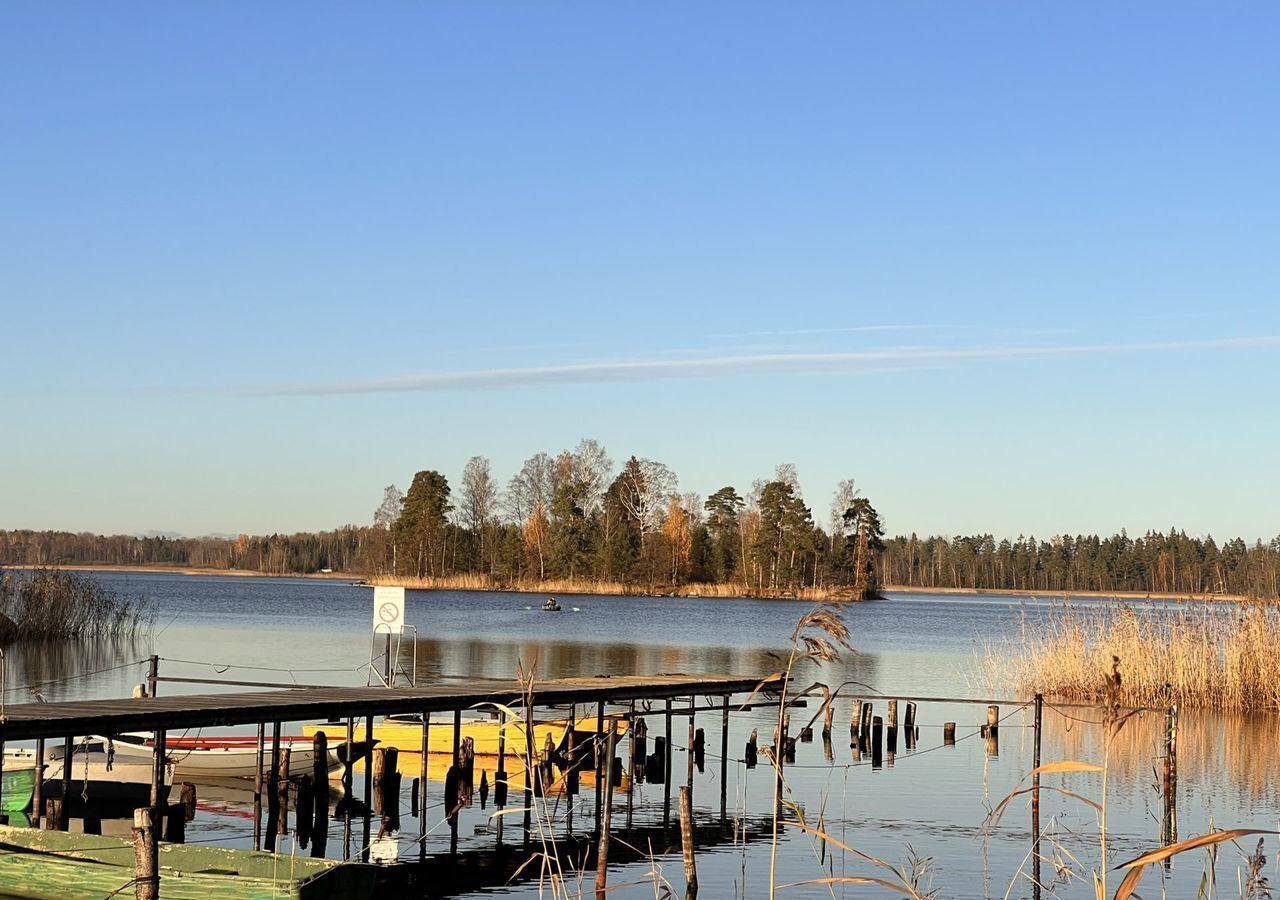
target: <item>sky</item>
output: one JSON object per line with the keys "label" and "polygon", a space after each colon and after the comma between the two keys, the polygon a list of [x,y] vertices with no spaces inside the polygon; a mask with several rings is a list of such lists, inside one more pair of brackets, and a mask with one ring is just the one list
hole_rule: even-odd
{"label": "sky", "polygon": [[598,438],[618,465],[632,454],[668,463],[687,492],[741,489],[791,462],[820,522],[838,480],[852,477],[893,533],[1062,534],[1182,528],[1192,534],[1270,538],[1280,532],[1277,390],[1280,386],[1278,10],[1273,4],[499,3],[75,3],[6,5],[0,17],[0,527],[193,534],[290,532],[369,522],[386,486],[436,468],[456,483],[469,456],[485,455],[502,483],[530,456]]}

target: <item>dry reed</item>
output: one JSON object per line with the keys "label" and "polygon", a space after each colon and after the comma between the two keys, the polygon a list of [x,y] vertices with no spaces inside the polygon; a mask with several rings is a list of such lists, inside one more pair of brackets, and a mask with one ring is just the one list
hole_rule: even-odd
{"label": "dry reed", "polygon": [[133,635],[152,621],[154,611],[144,599],[119,594],[89,577],[52,568],[38,568],[18,572],[0,571],[0,642],[27,640],[116,637]]}
{"label": "dry reed", "polygon": [[1260,605],[1198,607],[1138,611],[1127,605],[1113,608],[1083,607],[1068,604],[1053,610],[1044,620],[1024,620],[1019,634],[986,647],[984,668],[991,688],[1013,686],[1020,692],[1080,701],[1103,701],[1113,656],[1123,660],[1123,681],[1116,700],[1125,707],[1164,707],[1174,702],[1182,706],[1237,711],[1275,708],[1280,701],[1280,608]]}
{"label": "dry reed", "polygon": [[384,574],[369,577],[368,583],[374,585],[402,586],[411,589],[428,590],[501,591],[549,594],[583,594],[613,596],[662,596],[775,599],[794,599],[814,602],[847,598],[847,592],[837,588],[803,588],[795,592],[778,591],[734,583],[694,583],[673,587],[669,585],[649,585],[598,579],[575,578],[502,580],[486,574],[471,573],[446,576],[430,576],[424,577]]}

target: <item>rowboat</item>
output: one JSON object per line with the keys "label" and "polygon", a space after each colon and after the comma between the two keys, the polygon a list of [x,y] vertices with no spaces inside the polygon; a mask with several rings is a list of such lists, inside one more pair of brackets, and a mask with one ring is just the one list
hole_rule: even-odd
{"label": "rowboat", "polygon": [[[321,900],[372,897],[378,872],[373,866],[295,856],[283,861],[271,853],[184,844],[160,844],[159,851],[161,896],[166,900],[269,900]],[[0,881],[6,892],[15,891],[36,900],[95,900],[116,895],[135,878],[135,851],[131,839],[0,826]]]}
{"label": "rowboat", "polygon": [[30,807],[34,793],[35,777],[34,764],[28,767],[11,769],[6,758],[4,771],[0,777],[0,813],[11,814],[26,812]]}
{"label": "rowboat", "polygon": [[[471,737],[477,756],[497,756],[501,745],[510,753],[524,753],[526,745],[526,725],[523,721],[513,720],[504,724],[493,718],[462,718],[458,741]],[[374,722],[373,737],[382,747],[394,747],[401,751],[420,752],[423,734],[423,722],[420,716],[389,716]],[[567,718],[533,722],[533,743],[536,751],[541,753],[549,738],[555,750],[562,750],[567,746],[570,722]],[[452,722],[437,719],[430,722],[428,736],[428,753],[452,753],[454,738]],[[601,734],[596,714],[577,718],[571,723],[576,745],[583,746]],[[333,745],[338,733],[345,735],[345,722],[303,725],[303,734],[310,736],[323,730]],[[606,731],[611,722],[616,722],[618,735],[625,734],[629,725],[627,717],[615,715],[604,717]]]}
{"label": "rowboat", "polygon": [[[166,741],[166,757],[174,778],[195,781],[211,778],[253,778],[257,770],[257,738],[253,736],[171,738]],[[314,766],[315,755],[312,737],[291,737],[281,738],[281,749],[290,749],[290,769],[295,772],[310,772]],[[125,734],[113,738],[116,752],[132,758],[151,757],[155,751],[151,738],[136,734]],[[341,767],[345,753],[345,743],[331,744],[327,754],[327,769],[332,771]],[[358,759],[367,753],[368,745],[360,741],[353,744],[353,756]],[[270,768],[271,751],[269,742],[263,754],[263,771]]]}
{"label": "rowboat", "polygon": [[[69,811],[100,803],[128,805],[145,805],[149,803],[153,776],[151,761],[134,758],[114,758],[97,742],[83,742],[73,746],[70,771]],[[25,796],[15,787],[15,803],[20,803],[25,810],[30,804],[36,776],[36,753],[28,748],[5,749],[3,765],[5,778],[4,801],[8,807],[9,774],[30,782],[31,790],[26,791]],[[43,798],[61,798],[63,791],[63,747],[49,747],[45,755],[42,790]],[[165,802],[171,780],[165,772],[160,801]]]}

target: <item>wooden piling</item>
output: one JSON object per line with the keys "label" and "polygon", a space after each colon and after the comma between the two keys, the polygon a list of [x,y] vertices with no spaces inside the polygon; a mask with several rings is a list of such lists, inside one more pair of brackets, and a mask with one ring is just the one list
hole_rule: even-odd
{"label": "wooden piling", "polygon": [[[56,830],[67,832],[69,828],[69,801],[71,794],[70,788],[73,768],[73,739],[70,735],[64,738],[61,801],[58,808],[59,812],[56,822]],[[152,794],[153,806],[157,801],[153,775],[153,785]],[[155,834],[157,824],[153,819],[151,833]],[[159,770],[163,773],[162,763]],[[153,774],[156,767],[153,763]],[[153,816],[155,811],[153,807]]]}
{"label": "wooden piling", "polygon": [[279,812],[277,833],[283,836],[289,834],[288,802],[290,783],[290,772],[291,750],[288,746],[280,750],[278,765],[277,782],[278,797],[277,802]]}
{"label": "wooden piling", "polygon": [[897,750],[898,720],[898,702],[895,698],[887,701],[886,736],[887,750],[890,764]]}
{"label": "wooden piling", "polygon": [[342,794],[340,804],[343,814],[343,859],[351,859],[351,827],[353,799],[352,792],[353,774],[352,770],[355,720],[350,716],[346,721],[345,738],[345,749],[343,763],[343,770],[341,778]]}
{"label": "wooden piling", "polygon": [[904,708],[904,718],[903,723],[905,743],[906,749],[911,750],[915,748],[917,740],[918,731],[916,727],[916,715],[917,707],[915,702],[907,701]]}
{"label": "wooden piling", "polygon": [[697,728],[694,734],[693,745],[693,758],[695,767],[699,773],[705,772],[705,733],[703,728]]}
{"label": "wooden piling", "polygon": [[633,779],[645,780],[645,763],[647,759],[647,725],[643,717],[634,719],[630,732],[631,763]]}
{"label": "wooden piling", "polygon": [[[263,847],[266,851],[274,852],[276,847],[276,838],[279,828],[279,777],[278,773],[280,761],[280,722],[274,722],[272,728],[271,750],[267,775],[266,793],[267,807],[267,814],[265,832],[263,836]],[[262,789],[261,776],[255,781],[260,795]]]}
{"label": "wooden piling", "polygon": [[948,722],[943,724],[943,740],[944,746],[954,746],[956,742],[955,734],[956,730],[956,722]]}
{"label": "wooden piling", "polygon": [[307,849],[311,842],[314,817],[315,796],[312,775],[308,773],[300,776],[297,780],[295,787],[295,839],[300,849]]}
{"label": "wooden piling", "polygon": [[330,790],[328,738],[325,732],[319,730],[313,737],[313,765],[312,769],[313,809],[311,832],[312,850],[310,855],[314,858],[324,858],[326,854],[329,819],[329,798]]}
{"label": "wooden piling", "polygon": [[[604,723],[605,709],[604,701],[599,701],[597,705],[596,727],[593,745],[595,760],[596,779],[594,828],[597,837],[600,833],[604,791],[608,791],[608,784],[611,779],[612,754],[605,756],[601,744],[605,737]],[[573,727],[571,719],[570,730]]]}
{"label": "wooden piling", "polygon": [[698,885],[693,832],[692,793],[688,787],[681,787],[679,797],[679,805],[680,827],[683,859],[686,881],[686,900],[695,900],[698,892]]}
{"label": "wooden piling", "polygon": [[[33,827],[40,828],[40,820],[43,810],[43,774],[45,763],[45,738],[39,738],[36,743],[35,760],[35,770],[36,776],[34,782],[32,807],[34,818]],[[3,746],[0,744],[0,763],[2,763],[2,756]]]}
{"label": "wooden piling", "polygon": [[[364,767],[363,790],[364,812],[362,819],[361,844],[361,861],[368,862],[370,858],[372,794],[372,757],[368,756]],[[366,753],[369,753],[374,745],[374,728],[372,715],[366,715],[364,725]]]}
{"label": "wooden piling", "polygon": [[[420,740],[419,775],[413,782],[417,786],[416,797],[417,809],[416,813],[419,823],[418,846],[420,864],[426,861],[426,843],[428,831],[427,798],[428,783],[429,741],[430,713],[424,710],[421,714],[422,726]],[[505,749],[505,745],[500,744],[500,755]],[[500,761],[499,768],[503,767]]]}
{"label": "wooden piling", "polygon": [[686,784],[692,794],[693,787],[695,764],[695,753],[694,748],[696,737],[694,722],[694,715],[691,710],[689,718],[686,759]]}
{"label": "wooden piling", "polygon": [[159,657],[153,654],[149,658],[148,674],[146,679],[147,689],[147,696],[153,698],[157,696],[158,670]]}
{"label": "wooden piling", "polygon": [[184,821],[189,822],[194,821],[197,802],[197,791],[194,784],[183,782],[178,785],[179,789],[179,797],[184,813]]}
{"label": "wooden piling", "polygon": [[[613,798],[614,791],[608,790],[604,798],[603,817],[599,831],[595,887],[597,898],[603,898],[607,887],[607,869],[609,852]],[[617,742],[617,722],[610,722],[606,748],[606,758],[612,762]]]}
{"label": "wooden piling", "polygon": [[132,830],[135,854],[135,900],[159,900],[160,890],[154,826],[154,810],[150,808],[139,808],[134,811],[134,822]]}
{"label": "wooden piling", "polygon": [[881,717],[876,716],[872,718],[871,733],[871,747],[872,765],[873,769],[878,769],[882,767],[883,763],[883,747],[882,743],[883,735],[883,721]]}
{"label": "wooden piling", "polygon": [[64,802],[62,798],[47,798],[45,801],[44,820],[44,830],[62,830],[61,824],[64,806]]}
{"label": "wooden piling", "polygon": [[722,716],[720,770],[720,817],[722,824],[727,822],[727,769],[729,737],[729,696],[725,695],[722,699]]}
{"label": "wooden piling", "polygon": [[[180,844],[185,842],[185,826],[186,820],[185,807],[180,803],[172,803],[165,806],[163,837],[164,842]],[[100,819],[98,827],[100,831]]]}
{"label": "wooden piling", "polygon": [[822,734],[825,739],[830,740],[833,732],[834,714],[834,704],[828,689],[824,685],[824,699],[825,707]]}
{"label": "wooden piling", "polygon": [[671,787],[671,750],[672,728],[672,701],[668,697],[665,702],[665,736],[663,754],[663,776],[664,792],[663,815],[663,829],[665,833],[670,825]]}
{"label": "wooden piling", "polygon": [[753,729],[746,743],[744,754],[745,765],[747,769],[751,769],[755,768],[758,762],[758,729]]}
{"label": "wooden piling", "polygon": [[991,704],[987,709],[987,722],[983,727],[982,731],[985,738],[986,754],[991,757],[999,757],[999,707]]}
{"label": "wooden piling", "polygon": [[860,752],[867,752],[870,742],[871,730],[874,708],[874,704],[869,701],[861,704],[861,723],[859,745]]}

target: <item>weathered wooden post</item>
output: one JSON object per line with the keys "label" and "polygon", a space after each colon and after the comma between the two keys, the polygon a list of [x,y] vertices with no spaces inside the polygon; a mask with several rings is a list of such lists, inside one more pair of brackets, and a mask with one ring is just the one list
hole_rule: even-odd
{"label": "weathered wooden post", "polygon": [[886,737],[888,758],[891,767],[897,750],[898,720],[898,702],[895,698],[887,701]]}
{"label": "weathered wooden post", "polygon": [[309,773],[300,776],[297,780],[295,791],[295,839],[299,848],[306,849],[310,846],[314,821],[314,810],[315,798],[312,777]]}
{"label": "weathered wooden post", "polygon": [[279,817],[278,822],[278,834],[283,836],[289,834],[288,801],[290,786],[290,773],[291,751],[290,747],[285,747],[280,751],[279,760],[279,768],[277,779]]}
{"label": "weathered wooden post", "polygon": [[[429,733],[430,713],[424,710],[421,714],[422,728],[420,743],[419,776],[415,781],[418,786],[417,795],[419,828],[418,845],[420,862],[425,862],[427,832],[427,810],[428,806],[427,799],[429,751]],[[504,735],[500,733],[500,754],[499,769],[503,768],[501,758],[505,747],[503,743]],[[499,828],[501,828],[501,817],[499,817]]]}
{"label": "weathered wooden post", "polygon": [[643,717],[634,718],[630,733],[630,756],[633,778],[644,782],[645,776],[645,762],[647,758],[647,725]]}
{"label": "weathered wooden post", "polygon": [[194,820],[196,811],[197,801],[197,792],[194,784],[183,782],[178,785],[180,802],[183,808],[185,822],[190,822]]}
{"label": "weathered wooden post", "polygon": [[871,746],[872,766],[873,770],[882,768],[883,764],[883,748],[882,744],[883,732],[883,719],[878,716],[874,716],[872,721],[871,730]]}
{"label": "weathered wooden post", "polygon": [[159,883],[154,826],[154,811],[149,808],[139,808],[134,811],[134,822],[132,830],[135,854],[135,900],[159,900]]}
{"label": "weathered wooden post", "polygon": [[867,752],[870,740],[870,736],[874,710],[874,703],[869,701],[862,705],[861,716],[861,735],[859,743],[859,748],[860,752]]}
{"label": "weathered wooden post", "polygon": [[726,694],[722,699],[722,718],[720,768],[720,818],[722,823],[727,822],[727,757],[729,742],[729,707],[730,697]]}
{"label": "weathered wooden post", "polygon": [[[279,770],[281,749],[280,742],[280,722],[274,722],[272,728],[271,752],[267,772],[266,794],[267,798],[267,815],[263,847],[270,852],[274,852],[276,848],[276,836],[278,832],[280,811],[279,802]],[[261,794],[261,774],[255,783]]]}
{"label": "weathered wooden post", "polygon": [[671,751],[672,729],[672,701],[668,697],[665,702],[665,737],[663,745],[663,777],[664,789],[663,828],[664,832],[669,831],[670,819],[671,793]]}
{"label": "weathered wooden post", "polygon": [[917,707],[915,702],[906,701],[904,711],[904,722],[903,720],[906,749],[910,750],[915,748],[917,739],[916,716]]}
{"label": "weathered wooden post", "polygon": [[852,706],[852,713],[850,723],[850,738],[851,746],[860,748],[862,731],[862,713],[864,705],[863,701],[859,699],[854,699]]}
{"label": "weathered wooden post", "polygon": [[747,769],[751,769],[755,768],[758,762],[758,729],[753,729],[746,743],[744,754],[745,765]]}
{"label": "weathered wooden post", "polygon": [[[35,760],[35,775],[32,799],[32,808],[34,819],[32,825],[36,828],[40,828],[40,820],[43,810],[43,773],[45,765],[45,738],[39,738],[36,743]],[[3,745],[0,745],[0,766],[3,761]]]}
{"label": "weathered wooden post", "polygon": [[956,722],[948,722],[943,724],[943,740],[944,746],[954,746],[956,742],[955,734],[956,726]]}
{"label": "weathered wooden post", "polygon": [[686,900],[696,900],[698,889],[693,831],[692,796],[690,789],[686,786],[680,788],[679,799],[680,828],[684,866],[686,881]]}
{"label": "weathered wooden post", "polygon": [[697,728],[694,733],[693,748],[693,753],[694,765],[699,773],[705,772],[705,733],[703,728]]}
{"label": "weathered wooden post", "polygon": [[169,843],[185,843],[185,809],[181,803],[169,803],[164,806],[164,817],[163,840]]}
{"label": "weathered wooden post", "polygon": [[829,741],[833,733],[834,713],[834,704],[829,689],[824,684],[823,688],[825,709],[822,732],[822,736]]}
{"label": "weathered wooden post", "polygon": [[695,765],[695,748],[696,734],[694,724],[694,714],[691,707],[689,716],[686,761],[686,784],[692,794]]}
{"label": "weathered wooden post", "polygon": [[371,826],[373,795],[372,749],[374,745],[374,728],[372,715],[365,715],[365,741],[366,751],[363,784],[364,816],[363,814],[361,841],[361,860],[367,863],[370,858],[371,836]]}
{"label": "weathered wooden post", "polygon": [[[73,764],[73,739],[70,735],[64,738],[64,749],[62,773],[61,798],[58,814],[56,830],[63,831],[69,831],[69,813]],[[153,819],[152,826],[152,834],[155,835],[158,830],[158,822],[153,818],[157,814],[154,807],[158,802],[158,793],[155,788],[154,781],[155,765],[153,761],[152,810]],[[159,770],[163,773],[162,763]]]}
{"label": "weathered wooden post", "polygon": [[[599,834],[597,850],[597,861],[595,887],[598,899],[603,897],[607,887],[607,869],[609,852],[613,796],[613,790],[609,789],[605,795],[602,821]],[[617,723],[611,721],[607,739],[606,754],[611,766],[616,747],[617,733]]]}
{"label": "weathered wooden post", "polygon": [[995,705],[988,705],[987,710],[987,722],[982,730],[986,743],[986,752],[988,756],[995,757],[999,756],[999,707]]}
{"label": "weathered wooden post", "polygon": [[146,678],[147,688],[147,695],[151,698],[157,697],[158,669],[159,656],[154,654],[149,657],[148,673]]}
{"label": "weathered wooden post", "polygon": [[314,806],[311,834],[313,858],[324,858],[326,854],[329,817],[329,797],[330,791],[328,738],[324,731],[318,731],[313,737],[313,756],[312,779]]}
{"label": "weathered wooden post", "polygon": [[[600,834],[602,812],[603,792],[609,789],[606,783],[611,781],[612,777],[611,767],[612,763],[612,757],[605,758],[602,752],[602,742],[605,738],[604,722],[605,704],[601,700],[597,705],[596,727],[593,745],[596,767],[595,808],[594,827],[596,836]],[[572,730],[574,723],[571,717],[570,730]]]}

